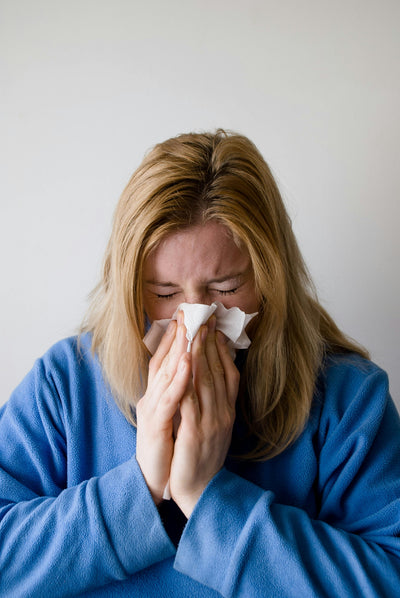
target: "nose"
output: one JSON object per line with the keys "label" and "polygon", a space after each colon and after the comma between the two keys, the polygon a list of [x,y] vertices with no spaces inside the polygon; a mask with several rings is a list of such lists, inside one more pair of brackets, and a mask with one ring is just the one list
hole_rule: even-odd
{"label": "nose", "polygon": [[185,301],[186,303],[195,304],[195,303],[200,304],[205,304],[209,305],[213,302],[212,301],[206,291],[200,290],[194,290],[196,291],[191,291],[186,293],[185,296]]}

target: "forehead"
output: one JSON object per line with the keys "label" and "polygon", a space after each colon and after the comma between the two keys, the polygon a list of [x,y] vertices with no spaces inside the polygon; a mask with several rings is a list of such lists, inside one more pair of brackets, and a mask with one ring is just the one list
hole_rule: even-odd
{"label": "forehead", "polygon": [[205,279],[209,279],[243,269],[251,262],[246,249],[238,246],[228,228],[218,222],[210,222],[203,225],[194,226],[183,230],[174,232],[166,236],[151,253],[145,262],[144,269],[144,276],[155,278],[159,280],[172,275],[188,278],[195,276]]}

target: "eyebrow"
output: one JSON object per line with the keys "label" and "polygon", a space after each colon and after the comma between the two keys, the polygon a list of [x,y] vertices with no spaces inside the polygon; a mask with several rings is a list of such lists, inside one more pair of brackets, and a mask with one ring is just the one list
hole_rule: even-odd
{"label": "eyebrow", "polygon": [[147,280],[146,279],[145,284],[150,284],[154,286],[167,287],[177,287],[180,285],[177,285],[171,282],[164,282],[153,280]]}
{"label": "eyebrow", "polygon": [[[227,275],[225,276],[214,278],[204,282],[207,284],[220,283],[238,279],[244,276],[248,273],[248,269],[247,271]],[[153,279],[150,279],[145,281],[146,284],[150,284],[155,286],[164,287],[171,287],[176,288],[180,285],[170,282],[157,281]]]}

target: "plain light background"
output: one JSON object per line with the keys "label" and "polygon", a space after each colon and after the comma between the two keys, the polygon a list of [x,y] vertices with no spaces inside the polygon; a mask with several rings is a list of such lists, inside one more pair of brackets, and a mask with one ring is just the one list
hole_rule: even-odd
{"label": "plain light background", "polygon": [[319,292],[320,299],[342,328],[369,348],[374,360],[389,372],[392,394],[400,407],[399,282],[400,98],[400,2],[396,0],[274,0],[179,0],[113,1],[1,0],[0,5],[0,181],[1,203],[0,238],[1,280],[0,312],[1,404],[38,358],[52,343],[76,331],[87,307],[87,296],[98,280],[115,204],[130,176],[152,144],[182,132],[207,130],[222,127],[244,133],[256,143],[273,170],[289,210],[298,240]]}

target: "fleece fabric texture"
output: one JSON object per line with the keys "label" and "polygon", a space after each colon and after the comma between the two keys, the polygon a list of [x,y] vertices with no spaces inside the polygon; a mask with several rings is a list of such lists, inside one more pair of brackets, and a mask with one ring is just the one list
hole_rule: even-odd
{"label": "fleece fabric texture", "polygon": [[[400,594],[400,420],[389,394],[386,374],[375,365],[354,355],[329,357],[319,377],[308,425],[296,442],[280,456],[265,462],[247,463],[228,458],[223,470],[209,483],[188,522],[173,504],[156,509],[135,458],[136,431],[120,413],[103,379],[100,365],[90,352],[90,336],[84,336],[79,351],[76,338],[65,339],[48,351],[37,363],[0,411],[0,596],[14,598],[56,597],[67,596],[125,597],[264,598],[361,597],[392,598]],[[240,422],[234,430],[233,444],[238,443]]]}

